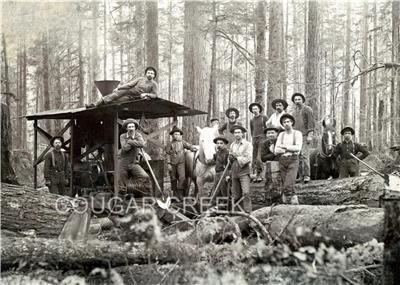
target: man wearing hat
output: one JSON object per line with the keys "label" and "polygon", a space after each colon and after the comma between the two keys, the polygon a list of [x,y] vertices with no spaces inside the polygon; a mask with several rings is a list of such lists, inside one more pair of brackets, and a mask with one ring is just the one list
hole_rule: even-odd
{"label": "man wearing hat", "polygon": [[253,160],[252,164],[253,170],[256,170],[256,175],[252,182],[260,182],[264,179],[260,176],[262,172],[262,164],[259,157],[259,148],[261,144],[265,137],[264,134],[264,130],[265,124],[268,120],[267,116],[262,114],[263,108],[261,104],[257,103],[251,103],[249,106],[249,111],[253,113],[253,117],[250,121],[250,129],[252,138],[253,148]]}
{"label": "man wearing hat", "polygon": [[231,164],[231,169],[230,176],[227,176],[227,180],[232,179],[231,194],[233,202],[233,211],[238,206],[240,206],[240,210],[250,213],[252,209],[250,194],[250,163],[252,159],[253,148],[251,143],[244,138],[244,134],[247,130],[242,126],[238,125],[234,125],[230,130],[235,139],[230,146],[229,157]]}
{"label": "man wearing hat", "polygon": [[50,193],[62,195],[66,195],[65,183],[67,184],[70,173],[68,158],[64,152],[61,148],[64,142],[63,136],[55,136],[50,140],[50,144],[53,148],[50,152],[46,154],[45,158],[44,167],[44,172],[45,184],[49,189]]}
{"label": "man wearing hat", "polygon": [[[354,129],[350,127],[346,127],[341,130],[341,134],[343,137],[343,141],[336,146],[335,151],[335,155],[339,161],[339,178],[345,178],[350,177],[359,176],[359,162],[353,157],[349,154],[352,154],[356,156],[361,160],[365,159],[369,154],[368,150],[362,144],[356,143],[352,141],[352,137],[355,133]],[[361,155],[357,154],[361,153]]]}
{"label": "man wearing hat", "polygon": [[266,121],[265,127],[270,126],[276,128],[280,130],[284,130],[283,126],[280,123],[280,117],[287,112],[286,111],[288,104],[285,99],[281,99],[279,98],[272,101],[271,106],[272,104],[272,107],[275,111],[270,117],[267,122]]}
{"label": "man wearing hat", "polygon": [[228,140],[229,144],[233,142],[235,140],[234,136],[230,133],[230,129],[235,125],[243,125],[237,120],[239,116],[239,110],[233,107],[229,107],[225,112],[226,117],[228,118],[228,122],[225,122],[218,130],[220,135],[225,135],[225,136]]}
{"label": "man wearing hat", "polygon": [[169,134],[172,136],[172,141],[167,145],[165,149],[166,153],[166,159],[171,182],[171,189],[177,198],[181,200],[185,197],[185,149],[196,151],[195,147],[182,139],[183,131],[176,126],[175,125]]}
{"label": "man wearing hat", "polygon": [[264,129],[264,131],[266,138],[263,142],[260,147],[260,157],[262,162],[266,163],[265,179],[266,179],[265,183],[266,197],[270,204],[276,203],[280,201],[281,196],[280,191],[282,187],[282,181],[281,176],[279,170],[279,157],[274,153],[277,137],[280,131],[280,127],[279,129],[271,125]]}
{"label": "man wearing hat", "polygon": [[311,144],[314,135],[315,121],[312,108],[304,104],[305,102],[305,96],[300,93],[294,93],[292,96],[292,101],[295,105],[295,109],[292,115],[296,122],[295,129],[301,132],[303,136],[303,140],[302,149],[300,155],[300,167],[301,165],[300,177],[304,183],[308,183],[310,180],[310,158],[309,160]]}
{"label": "man wearing hat", "polygon": [[[140,149],[144,147],[145,142],[141,134],[137,131],[139,127],[139,123],[134,119],[130,118],[125,120],[122,128],[127,131],[120,135],[121,151],[120,155],[119,172],[119,183],[121,190],[126,190],[129,183],[129,179],[139,179],[144,181],[145,187],[146,192],[151,192],[151,184],[150,179],[148,175],[145,171],[139,164],[138,156]],[[134,193],[140,196],[148,195],[149,193]]]}
{"label": "man wearing hat", "polygon": [[282,203],[298,204],[298,199],[294,187],[299,166],[299,155],[302,148],[303,141],[303,137],[301,132],[292,128],[297,123],[294,117],[289,114],[282,114],[280,121],[285,130],[278,135],[275,147],[275,154],[279,156],[279,167],[283,183],[282,196]]}
{"label": "man wearing hat", "polygon": [[228,184],[226,180],[227,172],[225,172],[225,177],[222,177],[224,171],[227,166],[228,162],[229,155],[229,151],[227,147],[229,142],[224,136],[219,136],[213,139],[214,144],[215,142],[216,148],[216,153],[214,154],[215,168],[216,173],[214,183],[214,190],[217,186],[219,182],[218,194],[219,193],[221,194],[216,197],[228,197]]}
{"label": "man wearing hat", "polygon": [[145,76],[137,78],[132,81],[121,86],[116,88],[111,94],[104,96],[94,103],[85,105],[87,108],[94,107],[116,101],[124,100],[128,101],[134,99],[150,99],[157,98],[157,94],[158,86],[155,80],[157,73],[156,69],[150,66],[145,69]]}

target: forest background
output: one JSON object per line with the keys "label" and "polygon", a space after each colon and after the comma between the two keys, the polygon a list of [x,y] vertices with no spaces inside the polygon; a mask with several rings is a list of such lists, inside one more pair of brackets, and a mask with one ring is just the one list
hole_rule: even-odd
{"label": "forest background", "polygon": [[[241,114],[239,120],[248,127],[252,115],[246,106],[255,101],[267,106],[265,114],[272,115],[270,103],[274,98],[285,98],[289,103],[293,92],[304,92],[317,120],[317,133],[322,131],[322,120],[327,117],[335,117],[338,134],[343,126],[352,125],[356,130],[356,140],[367,144],[370,148],[381,150],[400,142],[400,47],[399,43],[400,1],[394,1],[255,1],[186,1],[182,0],[138,1],[99,0],[95,1],[5,1],[1,3],[2,14],[1,37],[1,101],[9,106],[11,117],[12,149],[33,152],[33,124],[25,119],[24,115],[51,109],[67,109],[81,107],[101,96],[93,84],[94,80],[115,79],[125,83],[143,74],[145,67],[149,65],[158,68],[159,97],[209,112],[208,115],[186,118],[181,121],[187,140],[196,143],[195,125],[205,126],[211,117],[225,118],[224,111],[229,106],[237,107]],[[63,127],[63,122],[44,122],[52,135]],[[40,148],[46,148],[47,142],[43,140]],[[160,140],[168,140],[167,133]]]}

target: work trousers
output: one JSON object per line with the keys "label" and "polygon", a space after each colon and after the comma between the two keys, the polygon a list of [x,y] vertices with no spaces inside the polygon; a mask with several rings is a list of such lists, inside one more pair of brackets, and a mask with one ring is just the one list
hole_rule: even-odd
{"label": "work trousers", "polygon": [[303,136],[303,142],[302,147],[299,158],[300,162],[300,172],[299,174],[300,178],[307,176],[310,177],[310,153],[311,143],[308,143],[307,140],[307,136]]}
{"label": "work trousers", "polygon": [[223,171],[219,172],[216,172],[216,173],[214,181],[214,189],[216,188],[219,181],[221,180],[216,197],[227,197],[228,195],[228,183],[225,178],[227,177],[226,172],[224,176],[225,177],[222,177]]}
{"label": "work trousers", "polygon": [[50,179],[50,183],[49,192],[54,194],[63,195],[67,195],[65,187],[66,178],[65,177],[65,172],[63,171],[59,172],[53,172],[53,173]]}
{"label": "work trousers", "polygon": [[294,194],[295,196],[294,186],[296,182],[296,178],[299,166],[299,158],[296,156],[281,156],[279,159],[279,164],[281,176],[283,183],[282,188],[282,192],[289,201]]}
{"label": "work trousers", "polygon": [[[248,213],[250,213],[252,209],[252,205],[250,195],[250,178],[249,174],[247,174],[236,178],[232,178],[231,194],[233,202],[234,202],[235,206],[233,210],[243,210]],[[238,209],[235,207],[240,206],[240,208]]]}
{"label": "work trousers", "polygon": [[281,200],[282,178],[279,169],[279,162],[277,161],[267,161],[266,163],[265,174],[265,201],[269,204],[279,203]]}
{"label": "work trousers", "polygon": [[123,186],[126,186],[130,177],[135,178],[145,178],[149,179],[149,177],[145,170],[138,164],[134,163],[129,163],[131,164],[121,164],[120,167],[119,184]]}
{"label": "work trousers", "polygon": [[171,171],[169,172],[170,176],[171,184],[171,189],[176,197],[181,200],[185,197],[185,163],[183,162],[181,163],[175,164],[171,164]]}
{"label": "work trousers", "polygon": [[263,164],[260,159],[259,153],[259,149],[261,144],[264,139],[263,137],[255,137],[252,142],[253,146],[253,152],[252,159],[253,157],[252,166],[253,170],[256,170],[257,177],[258,176],[262,173],[263,169]]}
{"label": "work trousers", "polygon": [[341,159],[341,161],[339,163],[339,178],[343,178],[359,176],[359,165],[357,160],[353,158],[348,158],[350,159]]}

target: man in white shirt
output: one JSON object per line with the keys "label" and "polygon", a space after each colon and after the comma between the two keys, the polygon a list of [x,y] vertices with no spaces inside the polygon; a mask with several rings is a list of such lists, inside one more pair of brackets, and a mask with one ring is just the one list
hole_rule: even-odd
{"label": "man in white shirt", "polygon": [[230,147],[229,158],[231,165],[231,169],[230,176],[227,177],[227,180],[232,179],[231,194],[234,204],[233,210],[235,210],[235,206],[239,205],[243,211],[250,213],[252,209],[250,194],[250,163],[252,160],[253,147],[251,143],[244,139],[244,134],[247,130],[243,127],[239,125],[236,125],[231,128],[231,132],[235,138]]}
{"label": "man in white shirt", "polygon": [[301,132],[293,129],[295,122],[294,117],[289,114],[282,114],[280,121],[285,130],[278,135],[275,147],[275,154],[280,156],[279,159],[280,172],[282,177],[283,184],[282,195],[282,200],[284,204],[290,203],[291,204],[298,204],[298,199],[295,193],[294,188],[299,165],[299,155],[302,148],[303,137]]}
{"label": "man in white shirt", "polygon": [[265,124],[265,128],[267,126],[281,130],[284,130],[283,126],[281,125],[280,120],[281,116],[286,113],[286,110],[288,106],[288,103],[283,99],[274,99],[271,104],[273,109],[275,109],[275,112],[273,113]]}

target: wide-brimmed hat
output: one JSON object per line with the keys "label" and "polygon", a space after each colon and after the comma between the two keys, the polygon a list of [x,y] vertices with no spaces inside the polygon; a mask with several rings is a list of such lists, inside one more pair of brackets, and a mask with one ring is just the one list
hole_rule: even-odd
{"label": "wide-brimmed hat", "polygon": [[124,120],[122,127],[124,129],[126,129],[127,125],[131,123],[134,123],[136,127],[136,129],[139,129],[139,124],[137,120],[131,118],[127,118],[129,119]]}
{"label": "wide-brimmed hat", "polygon": [[210,120],[211,124],[213,121],[218,121],[219,123],[219,119],[217,118],[211,118]]}
{"label": "wide-brimmed hat", "polygon": [[300,93],[294,93],[291,98],[292,102],[294,102],[294,97],[299,96],[302,98],[303,102],[307,101],[306,100],[304,95]]}
{"label": "wide-brimmed hat", "polygon": [[243,130],[242,131],[243,133],[247,132],[246,128],[242,127],[244,126],[238,125],[233,125],[230,130],[231,134],[232,133],[237,129]]}
{"label": "wide-brimmed hat", "polygon": [[154,67],[150,66],[148,66],[147,68],[146,66],[145,73],[146,74],[148,70],[153,70],[155,74],[154,79],[157,77],[157,71]]}
{"label": "wide-brimmed hat", "polygon": [[263,106],[260,104],[256,102],[252,103],[251,103],[248,108],[249,108],[249,111],[252,112],[252,107],[254,106],[258,106],[260,110],[260,114],[263,110]]}
{"label": "wide-brimmed hat", "polygon": [[284,108],[284,110],[286,110],[288,106],[288,102],[287,104],[286,100],[280,98],[273,100],[271,103],[272,108],[275,109],[276,109],[276,104],[278,103],[282,103],[282,104]]}
{"label": "wide-brimmed hat", "polygon": [[183,131],[179,128],[176,126],[174,126],[172,130],[171,130],[169,134],[172,136],[175,132],[179,132],[182,136],[183,135]]}
{"label": "wide-brimmed hat", "polygon": [[61,136],[56,136],[52,137],[50,141],[50,145],[54,147],[54,145],[53,145],[55,140],[57,139],[61,141],[62,145],[64,142],[64,138]]}
{"label": "wide-brimmed hat", "polygon": [[355,130],[351,127],[347,126],[348,127],[344,127],[341,131],[341,135],[344,135],[344,132],[349,131],[350,131],[353,136],[355,134]]}
{"label": "wide-brimmed hat", "polygon": [[292,126],[296,125],[295,124],[295,120],[293,116],[289,114],[285,113],[287,114],[283,114],[280,119],[280,122],[283,126],[283,120],[287,118],[290,118],[288,119],[292,120],[293,124]]}
{"label": "wide-brimmed hat", "polygon": [[269,127],[264,128],[264,134],[268,133],[266,132],[272,130],[273,130],[277,132],[278,133],[282,130],[275,127],[271,126]]}
{"label": "wide-brimmed hat", "polygon": [[238,118],[240,114],[238,109],[234,108],[235,107],[231,107],[229,108],[225,111],[226,117],[230,118],[229,117],[229,113],[232,111],[234,111],[236,114],[236,118]]}
{"label": "wide-brimmed hat", "polygon": [[217,143],[218,141],[222,141],[226,144],[230,143],[229,142],[227,138],[223,136],[218,136],[212,140],[214,141],[212,142]]}

